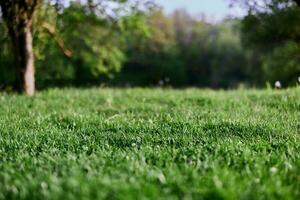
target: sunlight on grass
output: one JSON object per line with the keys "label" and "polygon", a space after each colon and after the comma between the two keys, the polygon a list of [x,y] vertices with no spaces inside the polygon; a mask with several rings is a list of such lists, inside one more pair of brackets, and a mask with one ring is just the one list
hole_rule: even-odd
{"label": "sunlight on grass", "polygon": [[70,89],[60,90],[54,89],[42,92],[33,98],[15,95],[0,94],[0,199],[86,199],[95,198],[118,199],[194,199],[300,199],[300,92],[299,88],[280,91],[263,90],[235,91],[217,91],[192,89],[184,90],[140,89]]}

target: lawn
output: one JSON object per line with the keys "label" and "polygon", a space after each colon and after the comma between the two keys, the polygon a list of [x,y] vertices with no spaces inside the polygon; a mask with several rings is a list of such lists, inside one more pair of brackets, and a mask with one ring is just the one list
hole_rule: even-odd
{"label": "lawn", "polygon": [[98,89],[52,89],[41,92],[34,98],[10,94],[0,94],[0,199],[173,199],[300,199],[300,88],[279,91],[269,90],[254,90],[220,91],[189,89],[185,90],[159,89]]}

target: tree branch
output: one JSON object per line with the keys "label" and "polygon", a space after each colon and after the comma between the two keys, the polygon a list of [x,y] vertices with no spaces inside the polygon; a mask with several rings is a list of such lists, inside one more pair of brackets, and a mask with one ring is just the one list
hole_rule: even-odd
{"label": "tree branch", "polygon": [[42,27],[46,29],[49,34],[54,37],[54,39],[58,45],[65,55],[65,56],[69,57],[72,57],[73,52],[69,49],[65,47],[64,41],[60,38],[59,38],[55,27],[50,24],[45,22],[46,23],[43,23]]}

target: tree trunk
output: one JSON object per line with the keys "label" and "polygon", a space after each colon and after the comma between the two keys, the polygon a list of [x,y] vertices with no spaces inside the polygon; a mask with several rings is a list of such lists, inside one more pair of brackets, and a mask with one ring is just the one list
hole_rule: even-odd
{"label": "tree trunk", "polygon": [[16,26],[18,27],[13,27],[9,30],[13,45],[14,55],[15,53],[16,75],[16,87],[19,92],[26,92],[24,93],[32,97],[35,93],[35,83],[34,72],[35,74],[34,65],[33,42],[32,30],[31,21],[25,20],[24,21]]}

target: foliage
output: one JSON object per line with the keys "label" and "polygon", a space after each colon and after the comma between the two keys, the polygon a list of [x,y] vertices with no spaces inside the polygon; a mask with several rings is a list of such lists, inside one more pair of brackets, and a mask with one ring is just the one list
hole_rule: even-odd
{"label": "foliage", "polygon": [[[176,29],[179,40],[178,42],[180,47],[182,57],[185,63],[190,78],[189,80],[191,85],[205,86],[209,86],[217,88],[223,87],[221,88],[235,87],[240,83],[247,81],[246,72],[246,68],[247,62],[245,52],[241,47],[238,29],[239,21],[230,20],[226,20],[219,24],[214,25],[203,22],[192,21],[190,16],[190,20],[193,24],[190,28],[190,33],[185,31],[189,28],[182,25],[181,30]],[[190,38],[187,40],[179,41],[183,38]],[[185,32],[186,32],[185,35],[180,35]]]}
{"label": "foliage", "polygon": [[[230,20],[226,20],[221,23],[215,24],[211,24],[204,21],[200,21],[196,20],[183,10],[178,10],[171,16],[165,16],[161,10],[155,10],[148,18],[148,23],[152,33],[149,39],[143,41],[129,38],[127,53],[129,56],[128,62],[125,66],[123,75],[127,76],[131,73],[140,80],[141,85],[155,85],[159,83],[176,86],[199,86],[222,87],[226,88],[231,87],[236,87],[239,83],[247,81],[246,67],[247,61],[245,53],[242,49],[239,38],[238,25],[238,21]],[[134,78],[129,76],[127,82]]]}
{"label": "foliage", "polygon": [[[72,66],[72,78],[79,82],[83,83],[99,79],[100,75],[110,76],[115,72],[119,71],[125,56],[119,46],[118,41],[115,36],[116,32],[112,32],[109,27],[108,22],[104,19],[100,19],[92,14],[88,14],[78,5],[74,4],[64,10],[62,14],[58,16],[57,25],[60,34],[64,42],[73,52],[71,58],[67,58],[56,50],[56,54],[48,54],[44,59],[49,59],[53,62],[58,62],[57,66]],[[66,60],[62,63],[60,60]],[[41,70],[45,68],[43,65]],[[52,65],[54,63],[48,63]]]}
{"label": "foliage", "polygon": [[[128,1],[89,1],[84,3],[69,1],[46,1],[40,6],[34,19],[34,30],[35,36],[34,40],[35,54],[37,61],[36,65],[37,87],[46,87],[44,86],[66,84],[79,85],[92,83],[97,84],[104,80],[112,79],[116,73],[120,71],[123,63],[126,59],[123,49],[124,43],[124,36],[130,31],[127,29],[133,29],[142,36],[147,31],[141,19],[143,16],[143,12],[147,12],[148,6],[150,10],[151,4],[146,1],[138,1],[132,0]],[[12,75],[13,73],[7,70],[7,67],[3,61],[0,65],[4,67],[3,71]],[[12,84],[12,82],[3,77],[3,80],[7,81]],[[6,33],[5,29],[0,31]],[[13,66],[15,64],[9,63]]]}
{"label": "foliage", "polygon": [[147,18],[146,22],[149,29],[149,34],[147,38],[141,37],[126,37],[126,53],[128,56],[128,60],[124,67],[124,73],[120,75],[119,79],[116,81],[122,83],[126,82],[139,85],[156,85],[163,81],[166,82],[163,84],[170,84],[176,86],[184,85],[186,79],[185,70],[182,62],[178,57],[179,54],[174,36],[174,31],[171,19],[165,16],[161,10],[153,10]]}
{"label": "foliage", "polygon": [[[282,1],[274,0],[262,1],[259,5],[254,1],[238,1],[247,7],[249,13],[244,19],[228,19],[215,23],[211,23],[204,19],[196,19],[183,10],[177,10],[172,15],[167,15],[147,1],[88,1],[84,3],[61,1],[50,1],[45,2],[37,11],[34,21],[36,68],[37,87],[42,88],[49,86],[74,86],[107,84],[121,86],[152,86],[163,85],[179,87],[190,86],[220,88],[235,88],[240,85],[253,86],[264,86],[266,82],[281,81],[284,86],[295,85],[299,75],[299,8],[291,1]],[[15,79],[14,65],[6,30],[0,20],[1,45],[0,60],[0,88],[13,85]]]}
{"label": "foliage", "polygon": [[242,39],[244,46],[260,53],[261,55],[261,69],[257,69],[257,66],[252,66],[253,70],[258,70],[263,72],[264,76],[264,81],[269,81],[273,82],[278,80],[288,85],[294,85],[298,76],[300,76],[299,69],[299,55],[300,53],[299,48],[300,28],[299,24],[300,14],[299,2],[290,0],[271,0],[266,3],[260,3],[263,5],[253,4],[251,7],[248,3],[249,14],[242,20]]}
{"label": "foliage", "polygon": [[271,53],[263,58],[264,60],[263,65],[263,69],[266,75],[266,79],[271,81],[274,82],[278,80],[279,80],[285,85],[295,85],[295,82],[297,82],[297,74],[300,75],[300,59],[299,55],[300,49],[299,44],[293,42],[289,42],[284,45],[285,46],[275,48]]}
{"label": "foliage", "polygon": [[0,199],[160,199],[182,199],[186,198],[201,199],[300,199],[300,169],[299,126],[300,92],[298,88],[281,91],[262,90],[258,91],[235,91],[229,92],[191,89],[187,90],[135,89],[82,89],[49,90],[38,93],[35,98],[28,98],[23,96],[0,94]]}

